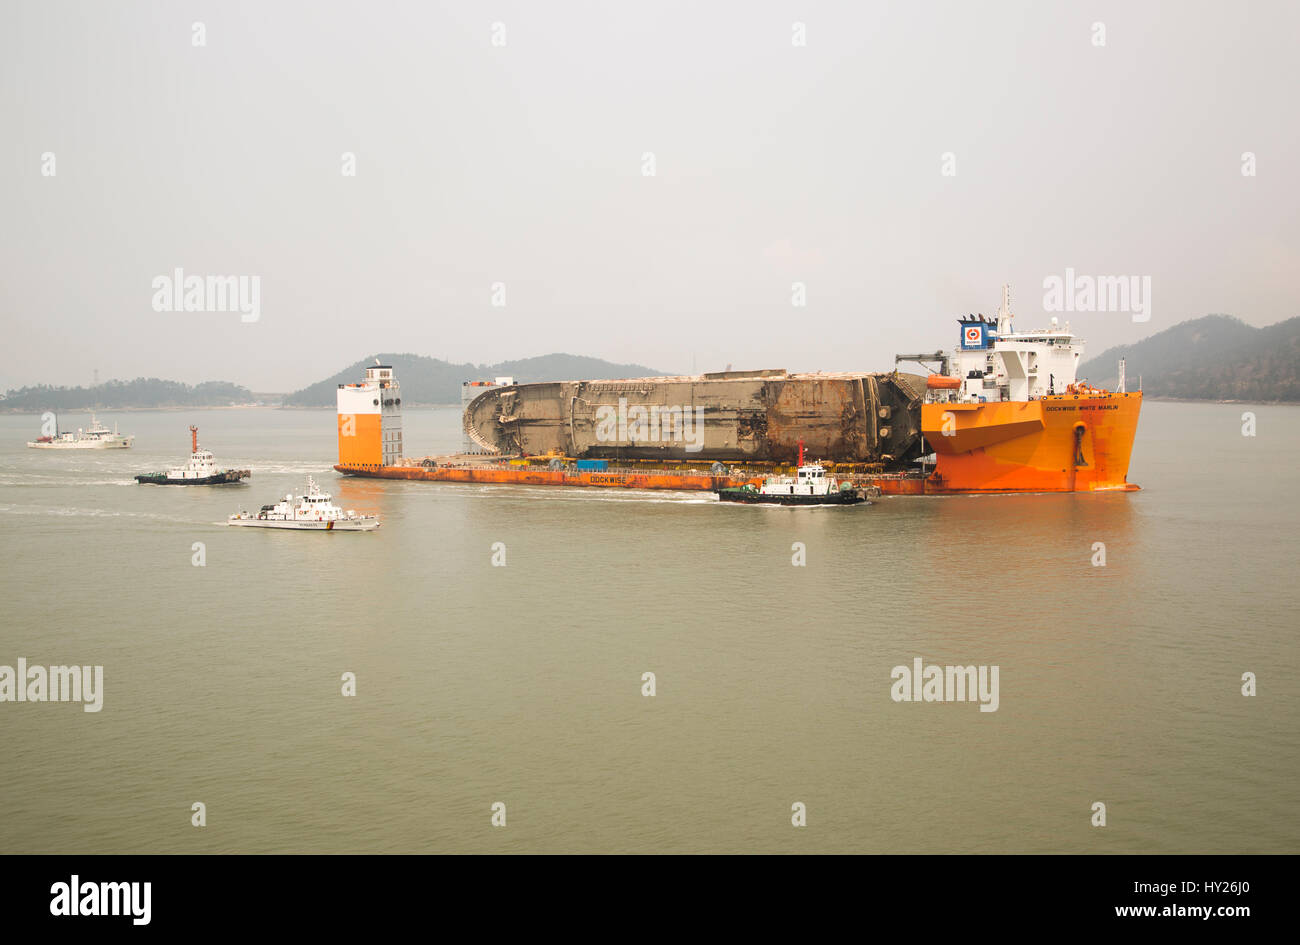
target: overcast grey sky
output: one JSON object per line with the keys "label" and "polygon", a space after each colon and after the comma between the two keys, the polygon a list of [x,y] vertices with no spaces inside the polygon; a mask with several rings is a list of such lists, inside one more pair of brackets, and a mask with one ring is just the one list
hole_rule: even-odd
{"label": "overcast grey sky", "polygon": [[[889,370],[895,352],[953,346],[956,314],[996,310],[1000,283],[1012,282],[1020,328],[1044,324],[1042,280],[1071,266],[1077,273],[1151,276],[1151,321],[1137,325],[1122,312],[1068,315],[1091,353],[1217,311],[1263,326],[1298,314],[1299,199],[1297,3],[1021,3],[641,2],[343,3],[3,2],[0,179],[0,388],[150,375],[187,381],[232,380],[266,392],[296,389],[380,349],[482,363],[561,351],[672,370],[775,367],[803,370]],[[179,267],[188,274],[260,276],[261,319],[245,323],[236,312],[155,312],[151,281]],[[792,282],[806,284],[806,307],[792,307]],[[1242,176],[1242,153],[1256,154],[1257,176]],[[342,174],[342,153],[356,154],[356,176]],[[956,176],[941,173],[944,152],[952,152]],[[505,306],[491,304],[496,282],[505,284]],[[193,23],[204,24],[206,45],[194,46]],[[805,23],[806,46],[794,45],[795,23]]]}

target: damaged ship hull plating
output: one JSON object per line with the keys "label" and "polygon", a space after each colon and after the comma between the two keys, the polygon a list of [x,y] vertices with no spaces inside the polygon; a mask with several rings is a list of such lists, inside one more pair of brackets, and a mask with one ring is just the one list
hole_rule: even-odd
{"label": "damaged ship hull plating", "polygon": [[540,455],[552,452],[578,458],[787,463],[795,460],[802,439],[808,454],[829,462],[871,463],[899,469],[922,454],[919,407],[925,391],[925,378],[910,374],[789,374],[784,371],[756,371],[639,379],[527,384],[488,390],[470,403],[464,413],[465,434],[486,453],[509,455]]}

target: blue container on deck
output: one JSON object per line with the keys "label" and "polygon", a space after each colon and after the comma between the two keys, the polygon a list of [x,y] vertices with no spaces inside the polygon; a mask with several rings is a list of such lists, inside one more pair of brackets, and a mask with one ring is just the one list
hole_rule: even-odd
{"label": "blue container on deck", "polygon": [[608,468],[608,460],[601,459],[597,460],[591,459],[581,459],[576,461],[576,468],[580,471],[606,471]]}

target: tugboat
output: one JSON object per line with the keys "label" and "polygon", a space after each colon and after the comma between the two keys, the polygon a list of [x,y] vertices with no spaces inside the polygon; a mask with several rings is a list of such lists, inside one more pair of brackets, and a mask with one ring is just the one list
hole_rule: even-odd
{"label": "tugboat", "polygon": [[847,481],[841,482],[826,475],[825,468],[819,464],[804,464],[803,459],[803,442],[800,441],[799,463],[796,476],[768,476],[759,489],[748,483],[739,487],[729,487],[716,490],[720,501],[753,504],[773,504],[793,506],[841,505],[870,504],[866,498]]}
{"label": "tugboat", "polygon": [[27,442],[28,448],[47,449],[97,449],[130,448],[134,439],[134,435],[120,435],[115,428],[111,431],[97,420],[93,412],[90,429],[61,433],[57,432],[57,419],[55,435],[39,436],[36,440]]}
{"label": "tugboat", "polygon": [[332,503],[330,495],[320,491],[313,478],[308,477],[306,494],[299,497],[295,506],[293,494],[287,494],[283,500],[272,505],[265,505],[256,513],[241,511],[228,517],[227,525],[321,531],[368,531],[380,527],[380,520],[374,516],[364,516],[352,510],[345,511]]}
{"label": "tugboat", "polygon": [[187,465],[171,467],[164,473],[150,473],[134,476],[138,483],[149,484],[203,485],[237,483],[251,475],[251,470],[218,470],[215,465],[213,454],[209,451],[200,449],[197,438],[197,427],[192,424],[189,428],[191,435],[191,454]]}

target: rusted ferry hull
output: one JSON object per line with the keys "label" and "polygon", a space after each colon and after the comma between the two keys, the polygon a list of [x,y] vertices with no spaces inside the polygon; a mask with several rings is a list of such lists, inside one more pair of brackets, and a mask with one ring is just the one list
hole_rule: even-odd
{"label": "rusted ferry hull", "polygon": [[925,393],[925,378],[911,373],[791,374],[784,371],[752,371],[673,377],[525,384],[488,389],[465,407],[465,435],[485,452],[502,455],[560,454],[579,459],[793,463],[803,440],[807,454],[828,462],[878,463],[900,469],[921,454],[919,407]]}

